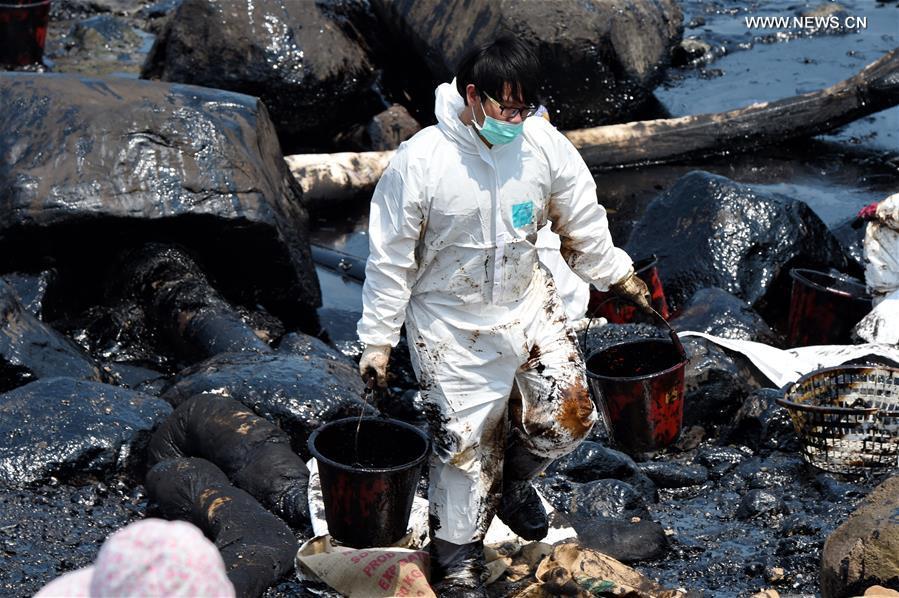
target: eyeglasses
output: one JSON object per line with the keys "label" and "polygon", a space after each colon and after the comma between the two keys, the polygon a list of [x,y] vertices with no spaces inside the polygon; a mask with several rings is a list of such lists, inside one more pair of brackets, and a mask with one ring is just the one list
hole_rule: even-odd
{"label": "eyeglasses", "polygon": [[520,115],[523,120],[534,114],[538,108],[537,106],[529,105],[521,108],[507,107],[496,100],[484,92],[484,96],[498,107],[502,116],[505,118],[514,118]]}

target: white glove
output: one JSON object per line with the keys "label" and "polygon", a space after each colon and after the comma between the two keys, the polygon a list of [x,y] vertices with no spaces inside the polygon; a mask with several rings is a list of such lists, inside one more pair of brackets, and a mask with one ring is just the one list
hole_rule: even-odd
{"label": "white glove", "polygon": [[587,330],[588,327],[597,328],[604,326],[608,324],[608,320],[603,317],[586,317],[568,322],[568,329],[576,333]]}
{"label": "white glove", "polygon": [[387,386],[387,368],[391,347],[387,346],[367,345],[360,359],[359,368],[362,379],[366,382],[373,378],[377,386],[383,388]]}

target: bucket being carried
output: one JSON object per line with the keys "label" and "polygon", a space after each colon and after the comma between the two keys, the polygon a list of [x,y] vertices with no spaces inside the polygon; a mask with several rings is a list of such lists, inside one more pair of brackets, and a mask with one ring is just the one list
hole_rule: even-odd
{"label": "bucket being carried", "polygon": [[865,284],[859,280],[843,275],[835,275],[808,269],[793,268],[790,272],[793,282],[788,325],[788,343],[790,347],[829,344],[849,344],[851,330],[872,308],[871,297],[867,294]]}
{"label": "bucket being carried", "polygon": [[608,424],[610,436],[616,446],[629,453],[638,453],[658,450],[671,444],[678,436],[682,427],[684,394],[684,375],[687,358],[680,340],[661,315],[655,314],[668,327],[670,339],[655,338],[628,340],[593,352],[586,360],[586,371],[591,389]]}
{"label": "bucket being carried", "polygon": [[423,431],[402,421],[376,417],[352,417],[331,422],[314,431],[308,441],[309,450],[318,462],[326,518],[331,537],[347,547],[359,548],[391,546],[405,535],[416,488],[420,479],[422,466],[429,453],[429,439]]}
{"label": "bucket being carried", "polygon": [[[615,296],[610,292],[599,291],[591,286],[588,310],[595,317],[605,317],[608,322],[620,324],[634,322],[637,318],[638,309],[626,301]],[[669,316],[669,310],[657,266],[658,256],[654,255],[634,262],[634,272],[647,286],[651,295],[651,304],[655,311],[667,320]]]}

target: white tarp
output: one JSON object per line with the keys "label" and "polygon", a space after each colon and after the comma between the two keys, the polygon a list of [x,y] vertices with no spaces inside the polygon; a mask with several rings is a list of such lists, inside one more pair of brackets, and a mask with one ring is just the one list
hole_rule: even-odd
{"label": "white tarp", "polygon": [[687,331],[677,333],[682,338],[692,336],[704,338],[727,349],[741,353],[746,357],[778,388],[795,381],[803,375],[825,367],[833,367],[866,356],[878,356],[899,362],[899,347],[886,343],[873,343],[853,345],[819,345],[782,350],[759,342],[723,338],[700,332]]}

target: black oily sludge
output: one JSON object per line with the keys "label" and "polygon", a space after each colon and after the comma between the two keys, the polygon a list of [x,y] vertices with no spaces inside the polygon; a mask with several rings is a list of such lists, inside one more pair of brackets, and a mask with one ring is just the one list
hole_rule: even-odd
{"label": "black oily sludge", "polygon": [[286,348],[273,354],[239,353],[223,353],[183,371],[161,397],[177,406],[193,396],[206,392],[213,392],[230,397],[242,403],[259,415],[274,422],[289,435],[293,449],[304,458],[309,458],[306,442],[313,431],[328,421],[361,414],[376,415],[377,410],[363,401],[364,387],[355,366],[335,350],[319,340],[310,338],[310,343],[307,354],[293,354]]}
{"label": "black oily sludge", "polygon": [[0,278],[0,391],[14,388],[40,377],[51,376],[68,376],[101,382],[103,377],[97,364],[69,339],[46,324],[27,311],[10,285]]}
{"label": "black oily sludge", "polygon": [[160,399],[122,388],[95,382],[58,377],[41,379],[0,395],[0,438],[5,439],[0,448],[0,486],[19,487],[48,479],[52,476],[62,480],[102,477],[118,473],[140,473],[151,432],[172,412],[171,406]]}
{"label": "black oily sludge", "polygon": [[163,461],[155,465],[147,474],[146,484],[148,497],[166,518],[186,520],[200,528],[216,545],[221,553],[229,578],[234,585],[237,596],[250,598],[261,595],[268,587],[291,570],[298,543],[289,527],[280,519],[264,508],[248,493],[231,485],[224,473],[213,464],[203,459],[183,458]]}
{"label": "black oily sludge", "polygon": [[93,481],[85,485],[65,484],[52,477],[47,483],[17,490],[0,485],[0,551],[3,563],[0,567],[0,596],[31,596],[50,581],[62,573],[90,565],[107,536],[128,524],[144,517],[147,509],[143,486],[129,478],[114,477],[104,482]]}
{"label": "black oily sludge", "polygon": [[220,468],[236,486],[248,492],[270,510],[294,527],[304,527],[310,523],[307,497],[308,471],[305,464],[291,448],[289,437],[274,424],[252,413],[249,409],[233,399],[202,393],[181,404],[153,435],[149,447],[148,466],[169,459],[187,457],[198,457],[208,460]]}

